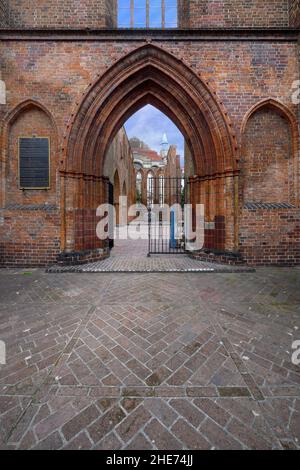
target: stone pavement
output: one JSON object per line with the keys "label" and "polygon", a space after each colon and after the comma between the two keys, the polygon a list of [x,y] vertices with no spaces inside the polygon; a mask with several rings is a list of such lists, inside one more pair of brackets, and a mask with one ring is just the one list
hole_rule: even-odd
{"label": "stone pavement", "polygon": [[0,367],[0,431],[1,447],[8,449],[263,449],[300,448],[300,367],[291,363],[292,342],[300,339],[300,269],[260,268],[254,273],[203,274],[199,273],[87,274],[47,274],[41,270],[0,270],[0,339],[7,345],[7,365]]}
{"label": "stone pavement", "polygon": [[194,259],[184,254],[175,254],[151,255],[151,257],[147,257],[148,251],[148,242],[145,240],[115,240],[115,246],[111,252],[110,257],[104,260],[83,265],[71,266],[53,266],[46,270],[50,273],[88,273],[123,272],[128,273],[133,272],[137,273],[146,272],[205,272],[209,273],[218,272],[248,272],[254,270],[246,266],[237,266],[223,265]]}

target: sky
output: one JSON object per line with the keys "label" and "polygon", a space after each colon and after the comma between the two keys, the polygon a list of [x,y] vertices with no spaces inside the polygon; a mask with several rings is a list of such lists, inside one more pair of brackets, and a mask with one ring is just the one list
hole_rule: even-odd
{"label": "sky", "polygon": [[182,165],[184,161],[184,137],[172,121],[163,113],[151,105],[147,105],[131,116],[124,125],[129,139],[133,137],[137,137],[148,145],[151,149],[155,150],[159,153],[161,149],[160,143],[161,144],[163,133],[166,133],[170,145],[177,145],[177,152],[181,157]]}
{"label": "sky", "polygon": [[[149,26],[153,28],[160,28],[162,24],[162,14],[161,1],[157,0],[150,0],[149,17]],[[165,0],[165,28],[172,28],[177,27],[177,0]],[[134,5],[134,27],[138,28],[142,28],[146,27],[146,0],[135,0]],[[118,27],[130,28],[130,0],[119,0],[118,5]]]}

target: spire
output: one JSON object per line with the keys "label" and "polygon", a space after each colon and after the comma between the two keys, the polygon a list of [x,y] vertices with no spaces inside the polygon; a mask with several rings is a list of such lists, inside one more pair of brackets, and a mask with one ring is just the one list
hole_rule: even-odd
{"label": "spire", "polygon": [[168,139],[166,133],[164,133],[162,137],[161,146],[161,155],[164,161],[165,164],[166,162],[169,148],[169,144]]}
{"label": "spire", "polygon": [[162,139],[161,143],[162,147],[164,145],[169,145],[168,139],[166,133],[164,133]]}

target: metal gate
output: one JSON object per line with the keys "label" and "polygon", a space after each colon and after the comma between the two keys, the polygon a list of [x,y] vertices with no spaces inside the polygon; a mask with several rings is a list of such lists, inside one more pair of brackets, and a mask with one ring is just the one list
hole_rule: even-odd
{"label": "metal gate", "polygon": [[155,177],[149,176],[147,182],[147,196],[148,218],[148,237],[149,243],[148,252],[148,256],[155,254],[184,254],[186,246],[184,220],[184,206],[186,202],[187,190],[187,184],[185,178],[181,177],[167,177],[161,176]]}

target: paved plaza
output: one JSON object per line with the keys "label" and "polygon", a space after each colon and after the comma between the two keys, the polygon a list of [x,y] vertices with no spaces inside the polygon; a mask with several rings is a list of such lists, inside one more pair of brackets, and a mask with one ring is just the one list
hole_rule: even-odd
{"label": "paved plaza", "polygon": [[255,272],[211,273],[137,273],[53,274],[40,270],[0,270],[0,339],[6,343],[7,364],[0,366],[0,419],[1,449],[288,449],[300,448],[300,366],[292,365],[292,342],[300,339],[300,268],[259,268]]}

